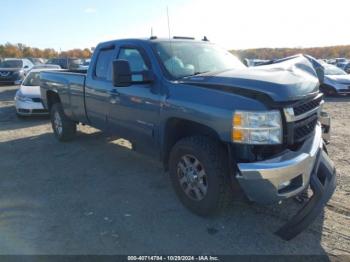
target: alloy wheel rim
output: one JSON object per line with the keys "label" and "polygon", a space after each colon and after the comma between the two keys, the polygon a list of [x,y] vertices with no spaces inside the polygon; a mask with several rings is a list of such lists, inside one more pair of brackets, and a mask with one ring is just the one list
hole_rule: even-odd
{"label": "alloy wheel rim", "polygon": [[200,201],[204,199],[207,193],[208,187],[208,181],[206,173],[204,168],[202,164],[195,156],[191,155],[185,155],[181,157],[181,158],[177,166],[177,174],[179,181],[181,187],[185,194],[191,199],[196,201]]}

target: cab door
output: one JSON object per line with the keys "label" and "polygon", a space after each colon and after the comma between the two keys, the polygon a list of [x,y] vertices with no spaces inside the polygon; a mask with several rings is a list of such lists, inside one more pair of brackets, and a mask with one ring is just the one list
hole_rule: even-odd
{"label": "cab door", "polygon": [[150,83],[145,83],[139,82],[142,75],[146,71],[151,72],[152,70],[150,61],[143,49],[137,46],[123,45],[118,49],[117,59],[128,60],[132,74],[133,83],[129,86],[125,87],[114,87],[110,93],[110,100],[109,121],[110,127],[122,136],[130,140],[137,151],[145,152],[149,154],[156,153],[158,148],[157,142],[159,125],[160,101],[160,95],[155,88],[156,82]]}
{"label": "cab door", "polygon": [[96,52],[98,52],[96,60],[92,68],[89,69],[89,77],[85,84],[85,99],[87,115],[92,126],[96,127],[103,130],[108,129],[107,120],[109,109],[110,97],[110,93],[113,88],[112,81],[112,73],[111,68],[113,59],[115,59],[116,53],[116,49],[114,45],[110,46],[102,47]]}

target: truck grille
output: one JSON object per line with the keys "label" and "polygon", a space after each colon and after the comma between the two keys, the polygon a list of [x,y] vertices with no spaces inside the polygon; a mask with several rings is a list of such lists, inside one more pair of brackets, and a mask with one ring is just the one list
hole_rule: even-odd
{"label": "truck grille", "polygon": [[8,77],[9,76],[11,72],[9,71],[0,71],[0,77]]}
{"label": "truck grille", "polygon": [[322,97],[316,99],[293,107],[295,117],[303,114],[319,106],[320,106],[321,100],[322,102]]}
{"label": "truck grille", "polygon": [[287,125],[287,129],[286,136],[288,145],[291,145],[302,142],[312,135],[314,131],[317,124],[318,120],[319,109],[323,102],[323,95],[319,95],[311,100],[298,101],[298,102],[291,105],[286,109],[284,109]]}
{"label": "truck grille", "polygon": [[299,142],[305,140],[315,129],[318,119],[318,115],[316,114],[313,115],[305,119],[298,121],[294,123],[294,142]]}

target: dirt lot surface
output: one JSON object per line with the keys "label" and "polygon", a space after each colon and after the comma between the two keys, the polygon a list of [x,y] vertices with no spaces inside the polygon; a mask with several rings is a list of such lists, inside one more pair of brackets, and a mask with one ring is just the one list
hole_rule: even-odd
{"label": "dirt lot surface", "polygon": [[0,86],[0,254],[175,254],[335,254],[350,254],[350,176],[349,172],[350,160],[350,98],[345,97],[328,99],[324,107],[332,116],[332,141],[329,147],[330,156],[335,162],[338,172],[338,186],[336,192],[323,213],[312,226],[296,238],[288,242],[280,239],[272,233],[287,220],[300,206],[291,200],[279,205],[265,207],[236,201],[221,215],[215,218],[200,218],[187,211],[179,202],[171,187],[169,178],[163,171],[160,163],[132,151],[97,130],[87,127],[80,126],[77,138],[69,143],[59,143],[54,137],[47,118],[16,119],[13,98],[16,87]]}

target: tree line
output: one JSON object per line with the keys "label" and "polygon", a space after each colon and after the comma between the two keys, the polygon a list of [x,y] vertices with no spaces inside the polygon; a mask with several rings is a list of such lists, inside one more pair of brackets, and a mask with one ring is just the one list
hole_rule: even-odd
{"label": "tree line", "polygon": [[34,47],[30,47],[24,44],[20,43],[16,44],[7,43],[5,44],[0,44],[0,57],[7,58],[5,57],[12,58],[22,58],[26,57],[41,58],[69,57],[84,58],[90,58],[92,54],[92,50],[88,48],[82,49],[74,49],[66,51],[59,52],[52,48],[48,48],[42,49]]}
{"label": "tree line", "polygon": [[[243,59],[245,58],[252,59],[250,58],[263,59],[277,59],[301,53],[308,54],[317,58],[330,58],[343,57],[350,58],[350,45],[342,45],[338,46],[321,47],[303,48],[260,48],[256,49],[234,50],[230,51]],[[92,54],[93,48],[76,49],[60,52],[52,48],[38,49],[40,48],[30,47],[21,43],[15,44],[7,43],[5,44],[0,44],[0,57],[22,58],[24,57],[43,58],[66,57],[86,58],[90,58]]]}
{"label": "tree line", "polygon": [[268,60],[273,59],[277,59],[301,53],[310,55],[316,58],[324,59],[341,57],[350,58],[350,45],[340,45],[338,46],[321,47],[301,48],[260,48],[256,49],[236,50],[231,50],[231,52],[235,54],[241,58],[246,58],[250,59],[254,58],[259,59],[266,59]]}

